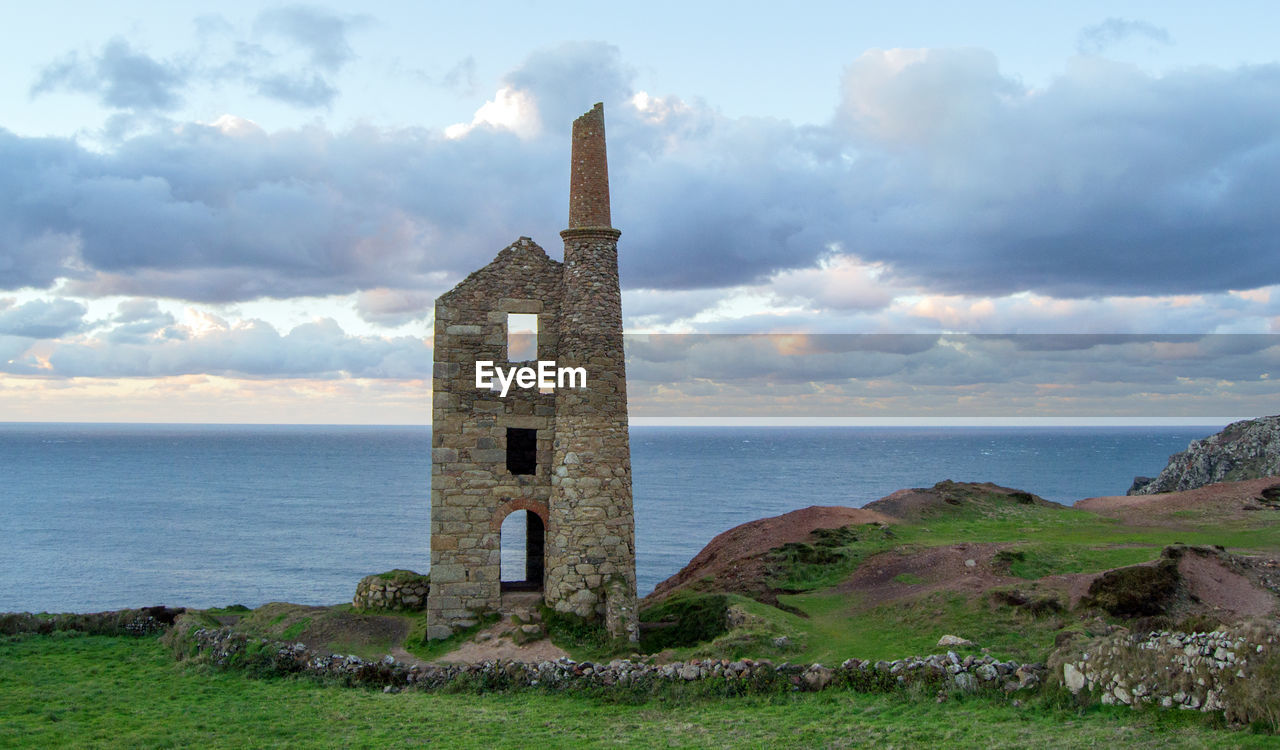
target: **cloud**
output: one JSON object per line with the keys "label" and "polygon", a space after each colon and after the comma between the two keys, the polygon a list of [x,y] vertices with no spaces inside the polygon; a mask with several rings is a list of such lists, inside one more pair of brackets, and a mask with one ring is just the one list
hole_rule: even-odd
{"label": "cloud", "polygon": [[1276,396],[1271,376],[1280,365],[1280,337],[1271,336],[858,336],[656,336],[627,336],[629,389],[633,416],[710,416],[743,415],[844,417],[855,416],[1114,416],[1155,417],[1262,413]]}
{"label": "cloud", "polygon": [[[844,102],[837,122],[859,154],[843,190],[852,221],[844,227],[846,247],[867,261],[889,264],[892,278],[940,290],[977,294],[1000,294],[1028,290],[1059,297],[1219,291],[1257,287],[1280,280],[1280,256],[1273,251],[1278,220],[1258,193],[1280,182],[1280,66],[1180,70],[1156,77],[1127,66],[1095,58],[1078,58],[1045,90],[1029,90],[992,71],[990,58],[929,53],[911,56],[869,52],[846,73]],[[915,103],[930,102],[925,113]]]}
{"label": "cloud", "polygon": [[167,60],[156,59],[119,36],[108,41],[99,52],[84,55],[73,51],[43,67],[29,92],[34,97],[60,90],[94,95],[104,107],[143,113],[170,112],[182,107],[187,90],[199,85],[242,84],[264,97],[302,108],[328,107],[340,93],[332,79],[356,56],[348,38],[352,31],[370,22],[364,15],[343,15],[312,6],[292,5],[262,11],[252,25],[252,31],[245,31],[220,16],[201,16],[195,23],[204,47]]}
{"label": "cloud", "polygon": [[1077,50],[1083,54],[1099,54],[1107,51],[1118,43],[1139,37],[1158,44],[1168,45],[1173,42],[1168,30],[1143,21],[1122,19],[1113,17],[1107,19],[1101,23],[1085,27],[1080,31],[1077,42]]}
{"label": "cloud", "polygon": [[416,290],[377,288],[360,292],[356,298],[356,309],[361,318],[368,322],[393,327],[424,319],[433,312],[435,297],[435,293]]}
{"label": "cloud", "polygon": [[32,97],[61,90],[92,94],[106,107],[125,109],[170,111],[181,105],[183,100],[181,91],[187,84],[190,72],[183,63],[175,61],[161,61],[135,49],[126,39],[115,37],[106,43],[99,53],[82,58],[78,53],[71,53],[43,68],[30,90]]}
{"label": "cloud", "polygon": [[171,317],[135,303],[120,307],[119,324],[102,335],[74,341],[58,341],[49,347],[43,363],[29,355],[8,364],[7,372],[62,377],[168,377],[197,374],[255,378],[337,378],[419,379],[430,373],[430,350],[420,338],[404,337],[390,338],[348,335],[331,319],[321,319],[297,326],[284,335],[262,320],[247,320],[230,323],[212,315],[193,312],[188,322],[176,325]]}
{"label": "cloud", "polygon": [[322,8],[304,5],[291,5],[263,11],[256,19],[255,28],[262,32],[278,34],[307,52],[310,64],[327,72],[335,73],[356,56],[347,39],[350,31],[369,22],[369,17],[337,14]]}
{"label": "cloud", "polygon": [[474,56],[468,56],[455,63],[443,76],[441,82],[445,87],[461,95],[468,96],[474,94],[477,89],[476,71],[477,65]]}
{"label": "cloud", "polygon": [[630,98],[634,71],[623,63],[617,47],[599,42],[571,42],[530,54],[521,66],[504,77],[504,84],[513,90],[527,93],[534,99],[542,125],[551,128],[560,128],[562,123],[569,123],[598,101],[621,102]]}
{"label": "cloud", "polygon": [[882,269],[862,264],[853,256],[836,254],[822,260],[816,268],[785,271],[770,279],[768,289],[781,297],[798,297],[813,303],[820,310],[874,310],[886,307],[894,298],[894,289],[879,279]]}
{"label": "cloud", "polygon": [[189,332],[177,326],[177,321],[172,314],[162,311],[155,300],[138,298],[123,301],[118,304],[117,313],[110,321],[115,325],[104,334],[105,340],[113,344],[142,344],[158,339],[186,339]]}
{"label": "cloud", "polygon": [[85,324],[83,319],[87,310],[81,303],[61,298],[50,300],[38,299],[29,301],[20,305],[13,305],[11,300],[4,306],[0,306],[0,336],[8,336],[39,339],[52,339],[83,330]]}
{"label": "cloud", "polygon": [[[337,14],[321,8],[302,5],[292,5],[263,11],[256,20],[253,27],[258,34],[283,38],[287,45],[304,53],[307,62],[303,66],[263,74],[247,73],[246,77],[260,95],[293,105],[306,108],[329,106],[338,95],[338,90],[330,78],[356,57],[348,38],[351,31],[370,22],[368,17]],[[279,56],[262,48],[259,56],[274,60]]]}
{"label": "cloud", "polygon": [[256,78],[255,82],[258,93],[268,98],[301,107],[321,107],[330,105],[338,94],[338,90],[320,75],[292,74],[276,74]]}
{"label": "cloud", "polygon": [[[1049,86],[1032,90],[1001,71],[994,56],[981,50],[872,50],[846,70],[831,124],[800,127],[780,119],[726,117],[708,103],[634,92],[633,74],[616,49],[604,44],[571,44],[537,52],[505,77],[502,91],[468,124],[447,132],[361,127],[337,133],[316,126],[268,133],[235,117],[134,135],[108,154],[91,153],[66,140],[24,138],[0,131],[0,153],[12,167],[0,181],[0,286],[45,286],[66,277],[69,292],[87,295],[165,296],[205,302],[341,294],[386,288],[438,294],[518,236],[534,235],[554,256],[565,220],[569,122],[597,100],[606,99],[615,223],[623,231],[619,260],[624,288],[667,291],[760,287],[779,304],[804,306],[811,314],[871,312],[887,306],[886,291],[913,290],[940,303],[922,316],[939,320],[947,297],[968,299],[956,320],[990,319],[982,299],[1028,294],[1042,300],[1218,294],[1280,283],[1280,219],[1270,201],[1280,182],[1280,66],[1187,69],[1156,76],[1100,58],[1076,58]],[[339,49],[323,65],[344,64]]]}

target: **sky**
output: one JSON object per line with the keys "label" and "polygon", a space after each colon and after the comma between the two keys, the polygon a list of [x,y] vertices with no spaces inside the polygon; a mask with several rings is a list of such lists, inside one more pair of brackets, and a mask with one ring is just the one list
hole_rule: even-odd
{"label": "sky", "polygon": [[1074,2],[720,3],[144,3],[140,2],[13,4],[0,39],[0,420],[428,424],[433,300],[520,236],[530,236],[557,259],[567,215],[569,123],[597,101],[605,102],[614,221],[618,229],[632,414],[639,420],[1193,422],[1276,413],[1280,334],[1280,74],[1272,3]]}

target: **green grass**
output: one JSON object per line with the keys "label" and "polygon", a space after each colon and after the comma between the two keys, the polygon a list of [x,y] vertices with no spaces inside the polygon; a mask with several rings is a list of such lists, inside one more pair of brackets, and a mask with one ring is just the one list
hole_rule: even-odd
{"label": "green grass", "polygon": [[[784,592],[777,599],[790,613],[755,603],[758,623],[743,634],[732,630],[709,644],[675,649],[676,658],[703,656],[755,656],[836,663],[848,658],[887,659],[937,652],[937,639],[946,633],[968,638],[1002,658],[1041,662],[1048,656],[1060,631],[1079,626],[1077,614],[1063,611],[1064,593],[1034,583],[1045,576],[1098,572],[1157,560],[1163,548],[1170,544],[1221,545],[1240,552],[1280,550],[1280,511],[1258,511],[1245,520],[1206,519],[1194,530],[1128,526],[1088,511],[1018,502],[1007,497],[961,489],[962,502],[929,509],[922,520],[897,524],[886,530],[871,524],[817,531],[809,542],[785,544],[769,553],[771,585]],[[929,547],[964,543],[997,543],[1007,545],[992,560],[997,571],[1029,582],[1019,588],[1022,606],[996,596],[941,592],[872,608],[855,594],[839,593],[831,589],[872,555],[891,550],[908,553]],[[902,572],[893,579],[910,586],[926,582],[914,572]],[[791,647],[780,650],[772,645],[778,634],[787,634]]]}
{"label": "green grass", "polygon": [[[988,597],[954,593],[935,593],[920,599],[868,608],[856,595],[835,593],[830,586],[846,577],[864,559],[879,552],[964,543],[1009,543],[993,560],[1000,572],[1030,581],[1057,574],[1097,572],[1156,560],[1165,546],[1176,543],[1223,546],[1239,551],[1280,550],[1280,513],[1260,511],[1247,521],[1205,522],[1193,531],[1120,525],[1116,520],[1081,510],[1045,507],[974,495],[961,505],[936,508],[922,521],[893,525],[892,534],[878,538],[864,534],[855,539],[836,538],[810,546],[790,544],[776,553],[775,581],[788,583],[791,594],[779,595],[779,603],[802,615],[790,623],[802,647],[795,660],[835,663],[849,657],[887,659],[937,652],[936,639],[947,633],[969,638],[1002,658],[1039,661],[1046,657],[1058,632],[1072,623],[1071,616],[1052,612],[1037,614],[1016,607],[1000,606]],[[893,579],[906,584],[922,583],[920,576],[907,572]],[[827,570],[809,560],[819,553],[828,559]],[[1036,599],[1036,584],[1027,591]]]}
{"label": "green grass", "polygon": [[1049,575],[1060,574],[1097,572],[1114,568],[1149,562],[1158,558],[1162,547],[1141,545],[1111,546],[1090,546],[1040,542],[1031,544],[1017,551],[1024,553],[1022,559],[1011,561],[1008,569],[1009,575],[1030,580],[1036,580]]}
{"label": "green grass", "polygon": [[826,593],[803,594],[779,597],[784,603],[804,613],[808,617],[795,619],[795,625],[803,634],[804,650],[792,660],[833,664],[852,657],[867,659],[892,659],[940,652],[937,640],[944,634],[958,635],[990,649],[995,656],[1026,661],[1041,661],[1053,645],[1054,636],[1063,626],[1062,620],[1052,615],[1035,616],[1028,612],[1005,606],[993,606],[986,597],[949,592],[938,592],[919,599],[864,609],[854,596]]}
{"label": "green grass", "polygon": [[473,626],[459,630],[447,638],[430,640],[426,639],[426,614],[402,615],[410,620],[410,628],[403,646],[407,651],[420,659],[429,661],[444,655],[471,640],[476,633],[498,621],[499,615],[491,613],[480,617]]}
{"label": "green grass", "polygon": [[390,582],[399,583],[420,582],[429,583],[430,578],[429,574],[421,574],[414,571],[403,569],[394,569],[375,575],[379,579]]}
{"label": "green grass", "polygon": [[1208,718],[1188,712],[1134,712],[1123,708],[1077,707],[1065,699],[1029,698],[1020,708],[999,697],[957,697],[940,704],[928,696],[868,695],[840,691],[724,699],[673,696],[635,704],[610,702],[597,697],[527,691],[493,694],[384,693],[325,685],[303,679],[257,679],[175,663],[155,639],[29,637],[0,640],[0,747],[337,747],[370,748],[416,746],[503,748],[526,747],[892,747],[934,745],[941,747],[1165,747],[1190,748],[1274,746],[1275,738],[1216,728]]}
{"label": "green grass", "polygon": [[816,529],[813,533],[814,543],[792,542],[771,550],[768,559],[771,576],[770,585],[778,589],[792,591],[812,590],[833,585],[844,579],[867,557],[894,547],[894,531],[876,524],[848,525],[835,529]]}
{"label": "green grass", "polygon": [[1280,549],[1280,511],[1267,510],[1254,512],[1249,519],[1218,522],[1209,517],[1194,529],[1171,529],[1122,525],[1116,520],[1082,510],[1042,508],[1034,506],[1014,505],[1003,509],[961,508],[945,516],[934,517],[921,524],[902,524],[893,528],[900,542],[933,545],[980,542],[989,543],[1016,542],[1054,547],[1077,546],[1101,550],[1123,546],[1162,547],[1176,543],[1196,545],[1219,545],[1243,551]]}
{"label": "green grass", "polygon": [[306,627],[311,621],[311,617],[304,617],[289,625],[283,630],[280,635],[284,640],[292,640],[297,638],[302,634]]}

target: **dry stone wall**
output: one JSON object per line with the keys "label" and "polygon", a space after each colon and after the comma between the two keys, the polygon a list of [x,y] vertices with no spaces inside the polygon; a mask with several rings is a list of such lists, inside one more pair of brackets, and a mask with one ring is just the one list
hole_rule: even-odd
{"label": "dry stone wall", "polygon": [[352,604],[355,609],[361,611],[377,610],[400,611],[418,611],[426,608],[430,586],[429,577],[411,571],[401,570],[394,570],[386,573],[367,576],[358,583]]}
{"label": "dry stone wall", "polygon": [[479,690],[538,689],[554,691],[614,689],[644,694],[661,692],[664,685],[704,683],[721,688],[725,694],[762,693],[846,689],[881,692],[919,684],[934,686],[943,691],[971,692],[995,689],[1009,694],[1039,687],[1044,665],[1001,661],[989,656],[961,658],[952,653],[890,661],[848,660],[833,668],[818,664],[776,664],[767,660],[698,660],[658,665],[619,659],[606,663],[577,662],[567,658],[542,662],[491,661],[469,664],[407,665],[389,656],[376,660],[312,650],[301,644],[256,638],[226,629],[189,629],[180,636],[189,648],[175,649],[218,666],[246,668],[261,674],[302,674],[352,685],[383,687],[385,692],[468,687]]}
{"label": "dry stone wall", "polygon": [[1251,709],[1235,697],[1253,693],[1252,688],[1265,688],[1269,683],[1273,701],[1279,702],[1280,685],[1256,673],[1275,658],[1280,639],[1275,624],[1257,623],[1205,633],[1155,631],[1144,634],[1122,633],[1071,646],[1050,660],[1055,676],[1071,693],[1090,693],[1107,705],[1148,705],[1204,711],[1225,711],[1229,714],[1245,715]]}

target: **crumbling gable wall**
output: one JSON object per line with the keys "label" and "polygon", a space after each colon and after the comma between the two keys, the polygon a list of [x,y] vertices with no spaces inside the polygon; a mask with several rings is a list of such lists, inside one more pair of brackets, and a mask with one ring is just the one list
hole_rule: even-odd
{"label": "crumbling gable wall", "polygon": [[[428,603],[428,638],[447,637],[456,628],[473,624],[478,613],[498,610],[500,603],[500,533],[502,517],[523,508],[547,521],[550,497],[555,395],[514,388],[504,397],[475,387],[475,362],[483,359],[507,366],[507,316],[513,312],[538,315],[538,359],[555,360],[563,266],[526,236],[500,252],[496,259],[436,300],[434,345],[431,513],[431,593]],[[511,474],[507,469],[507,428],[537,429],[536,469],[533,475]]]}

